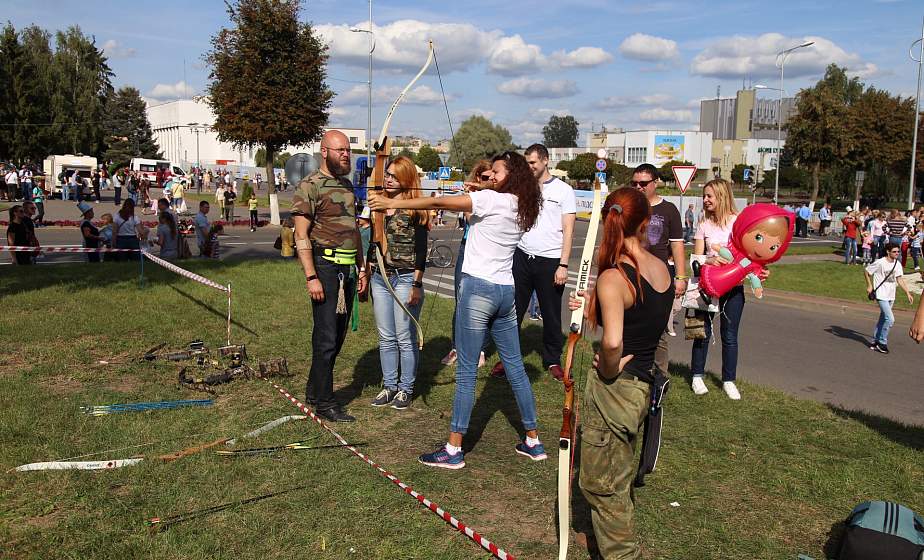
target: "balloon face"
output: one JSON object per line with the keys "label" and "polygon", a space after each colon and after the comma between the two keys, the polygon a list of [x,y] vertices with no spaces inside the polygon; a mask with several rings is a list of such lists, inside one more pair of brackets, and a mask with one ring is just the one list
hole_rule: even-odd
{"label": "balloon face", "polygon": [[785,240],[788,230],[788,221],[783,216],[772,216],[756,224],[744,234],[741,240],[741,248],[750,260],[757,262],[768,262],[773,260]]}

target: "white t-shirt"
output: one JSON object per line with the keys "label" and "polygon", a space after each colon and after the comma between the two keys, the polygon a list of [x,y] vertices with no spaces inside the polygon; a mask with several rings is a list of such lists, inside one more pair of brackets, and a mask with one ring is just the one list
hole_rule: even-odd
{"label": "white t-shirt", "polygon": [[19,180],[18,173],[15,171],[11,171],[5,175],[5,182],[8,184],[18,184]]}
{"label": "white t-shirt", "polygon": [[127,220],[123,220],[120,214],[116,213],[114,217],[114,228],[116,232],[116,236],[125,236],[136,237],[137,235],[136,227],[138,224],[137,218],[133,215]]}
{"label": "white t-shirt", "polygon": [[463,273],[501,285],[514,285],[514,280],[512,272],[513,254],[523,234],[517,224],[518,201],[516,195],[488,190],[469,193],[472,201],[472,210],[466,246],[466,255],[462,268]]}
{"label": "white t-shirt", "polygon": [[728,218],[725,226],[720,226],[711,220],[705,218],[700,221],[694,234],[694,240],[704,240],[706,257],[716,256],[717,252],[713,249],[713,245],[717,244],[721,247],[727,247],[729,238],[736,219],[738,215],[734,214]]}
{"label": "white t-shirt", "polygon": [[872,277],[873,288],[876,289],[876,299],[880,300],[895,301],[897,278],[903,275],[903,271],[901,263],[896,259],[889,263],[888,257],[881,257],[872,263],[866,266],[866,270]]}
{"label": "white t-shirt", "polygon": [[523,251],[531,255],[549,258],[560,258],[563,241],[562,214],[576,214],[576,200],[573,188],[560,179],[554,177],[542,185],[543,205],[535,225],[528,231],[524,233],[518,247]]}

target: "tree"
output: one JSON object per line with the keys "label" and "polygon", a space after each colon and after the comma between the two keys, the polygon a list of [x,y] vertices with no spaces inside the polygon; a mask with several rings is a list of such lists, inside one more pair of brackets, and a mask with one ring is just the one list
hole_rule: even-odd
{"label": "tree", "polygon": [[162,155],[153,137],[151,126],[147,118],[146,105],[138,90],[132,87],[122,87],[107,100],[105,116],[105,129],[106,149],[102,158],[116,162],[125,162],[134,157],[160,159]]}
{"label": "tree", "polygon": [[671,160],[662,165],[659,169],[659,175],[662,182],[674,182],[675,179],[673,174],[672,167],[684,165],[687,166],[693,165],[692,162],[676,160]]}
{"label": "tree", "polygon": [[747,169],[751,170],[751,176],[754,177],[754,166],[751,166],[743,164],[736,164],[733,168],[731,172],[731,179],[733,183],[740,184],[745,184],[744,177],[744,170]]}
{"label": "tree", "polygon": [[15,78],[22,53],[22,47],[19,42],[19,37],[12,24],[7,23],[0,35],[0,123],[4,123],[0,130],[0,160],[8,160],[13,158],[14,137],[17,120],[17,107],[15,85]]}
{"label": "tree", "polygon": [[[592,153],[583,153],[578,155],[572,160],[563,160],[556,165],[556,168],[564,170],[568,173],[569,178],[576,181],[593,181],[597,171],[596,166],[597,156]],[[607,172],[617,165],[611,160],[607,159]],[[609,178],[608,174],[608,183],[610,183]]]}
{"label": "tree", "polygon": [[[257,167],[267,167],[266,150],[262,147],[257,149],[254,155],[254,160]],[[284,152],[280,154],[276,154],[273,164],[273,168],[284,168],[286,163],[291,156],[290,152]]]}
{"label": "tree", "polygon": [[425,144],[420,149],[417,155],[417,163],[423,171],[428,172],[438,171],[442,164],[438,154],[429,144]]}
{"label": "tree", "polygon": [[21,125],[12,129],[14,142],[13,151],[14,157],[19,160],[41,161],[47,154],[48,147],[54,144],[55,140],[50,127],[41,125],[53,122],[51,98],[54,87],[52,72],[53,55],[49,41],[49,33],[35,26],[30,26],[22,31],[22,51],[13,81],[16,100],[16,120]]}
{"label": "tree", "polygon": [[450,163],[454,166],[470,169],[478,160],[492,157],[495,155],[514,148],[510,133],[500,125],[496,125],[484,117],[476,115],[469,118],[463,122],[457,131],[451,145],[450,154]]}
{"label": "tree", "polygon": [[204,58],[211,67],[208,88],[208,102],[216,118],[214,125],[219,139],[241,149],[262,145],[266,152],[266,175],[271,191],[275,180],[271,162],[275,161],[276,150],[285,145],[303,145],[319,140],[328,122],[329,110],[333,94],[325,83],[326,75],[327,50],[309,23],[299,22],[301,0],[239,0],[235,5],[228,5],[228,14],[234,28],[222,28],[211,40],[212,48]]}
{"label": "tree", "polygon": [[408,147],[403,147],[397,155],[409,158],[412,161],[416,164],[416,156]]}
{"label": "tree", "polygon": [[544,144],[549,148],[572,147],[577,147],[578,128],[579,124],[572,115],[560,116],[554,115],[550,117],[548,124],[543,127],[543,131]]}

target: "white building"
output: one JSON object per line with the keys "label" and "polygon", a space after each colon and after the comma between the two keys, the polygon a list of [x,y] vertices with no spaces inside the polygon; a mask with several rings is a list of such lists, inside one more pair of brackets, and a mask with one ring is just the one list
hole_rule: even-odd
{"label": "white building", "polygon": [[[711,168],[712,132],[680,131],[664,129],[666,130],[641,130],[606,133],[604,145],[610,158],[629,167],[634,167],[643,163],[647,163],[660,167],[669,161],[689,161],[701,169]],[[601,144],[600,133],[589,133],[588,138],[588,145],[592,147]]]}
{"label": "white building", "polygon": [[549,162],[548,167],[551,169],[555,169],[560,161],[573,160],[578,155],[594,151],[585,147],[569,147],[567,148],[548,148],[549,156]]}
{"label": "white building", "polygon": [[[154,138],[165,158],[187,169],[199,162],[205,166],[255,166],[254,158],[257,148],[240,151],[235,149],[228,143],[219,142],[217,134],[211,127],[215,120],[214,114],[202,98],[177,100],[147,107],[147,116],[153,131]],[[342,128],[338,129],[348,136],[352,150],[357,153],[366,150],[366,129]],[[305,146],[286,146],[279,151],[293,154],[299,152],[320,153],[320,143],[316,142]]]}

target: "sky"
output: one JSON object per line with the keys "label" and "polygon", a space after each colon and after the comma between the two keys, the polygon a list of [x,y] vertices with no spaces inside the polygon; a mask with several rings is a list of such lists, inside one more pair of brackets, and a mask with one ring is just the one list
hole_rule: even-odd
{"label": "sky", "polygon": [[[388,133],[414,135],[433,141],[445,138],[467,117],[480,114],[507,128],[519,145],[542,141],[542,128],[552,115],[572,115],[579,121],[581,146],[587,132],[601,128],[697,130],[700,99],[732,95],[746,83],[779,88],[779,72],[774,64],[777,52],[810,40],[816,43],[791,55],[786,61],[784,89],[789,96],[815,83],[833,61],[868,84],[907,97],[915,94],[918,65],[909,58],[911,43],[921,36],[924,5],[920,0],[647,1],[581,0],[513,2],[478,0],[443,2],[380,0],[373,3],[373,137],[377,136],[390,104],[425,62],[428,40],[433,40],[440,73],[431,65],[396,112]],[[117,2],[90,0],[4,0],[4,17],[18,29],[34,23],[52,32],[76,24],[103,48],[115,73],[114,86],[134,85],[151,104],[194,95],[205,90],[209,71],[203,61],[211,36],[230,23],[223,2],[175,0]],[[328,86],[335,92],[330,121],[331,126],[367,128],[368,34],[349,32],[350,27],[370,29],[367,0],[308,0],[303,3],[302,16],[329,45]],[[778,92],[764,89],[758,95],[776,98]]]}

